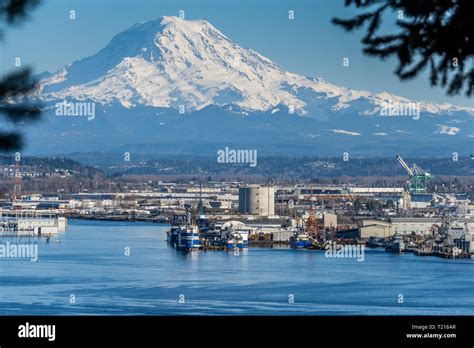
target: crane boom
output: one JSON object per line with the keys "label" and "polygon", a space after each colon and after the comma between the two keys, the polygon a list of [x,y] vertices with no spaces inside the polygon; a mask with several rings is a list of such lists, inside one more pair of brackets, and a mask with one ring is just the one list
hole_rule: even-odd
{"label": "crane boom", "polygon": [[396,155],[396,158],[408,174],[409,176],[409,191],[416,193],[427,193],[427,179],[433,179],[434,177],[433,175],[421,168],[414,163],[410,168],[403,159],[398,155]]}
{"label": "crane boom", "polygon": [[431,176],[430,173],[426,172],[426,171],[415,164],[413,164],[413,169],[417,175],[423,175],[428,177]]}
{"label": "crane boom", "polygon": [[406,170],[410,177],[412,177],[414,174],[412,170],[411,169],[399,155],[396,155],[396,158],[405,170]]}

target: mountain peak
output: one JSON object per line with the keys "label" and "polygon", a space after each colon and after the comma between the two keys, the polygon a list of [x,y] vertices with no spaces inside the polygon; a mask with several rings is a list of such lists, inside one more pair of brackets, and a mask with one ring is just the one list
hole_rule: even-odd
{"label": "mountain peak", "polygon": [[[324,154],[338,155],[344,152],[376,154],[410,151],[417,154],[422,152],[433,154],[468,151],[474,136],[473,120],[474,109],[429,102],[418,102],[386,92],[376,94],[335,85],[320,78],[308,78],[288,71],[255,51],[240,46],[205,20],[188,20],[166,16],[135,25],[114,36],[106,46],[94,55],[72,63],[53,74],[42,74],[39,96],[45,106],[46,122],[41,124],[42,129],[31,134],[36,139],[35,148],[48,148],[55,152],[58,148],[100,150],[175,153],[181,151],[200,154],[233,144],[238,148],[252,148],[272,154]],[[57,103],[63,101],[89,101],[98,113],[92,117],[70,118],[56,117]],[[188,116],[179,115],[184,111]]]}
{"label": "mountain peak", "polygon": [[[118,34],[97,54],[72,63],[42,81],[40,96],[45,100],[68,99],[91,100],[105,105],[117,102],[128,108],[138,106],[184,109],[189,113],[211,105],[222,107],[234,106],[244,112],[265,112],[282,108],[290,113],[325,120],[337,112],[352,112],[362,115],[374,115],[387,101],[408,102],[413,101],[386,93],[374,94],[364,91],[357,91],[333,85],[319,78],[311,79],[287,71],[269,59],[250,49],[243,48],[228,38],[206,20],[189,20],[171,16],[164,17],[137,24]],[[447,113],[460,110],[474,112],[473,108],[462,108],[423,102],[422,111],[433,113]]]}
{"label": "mountain peak", "polygon": [[162,26],[175,26],[183,28],[184,25],[188,29],[194,30],[198,30],[201,28],[205,26],[212,26],[208,21],[204,20],[193,20],[183,19],[179,17],[175,16],[163,16],[159,18],[155,21],[159,21]]}

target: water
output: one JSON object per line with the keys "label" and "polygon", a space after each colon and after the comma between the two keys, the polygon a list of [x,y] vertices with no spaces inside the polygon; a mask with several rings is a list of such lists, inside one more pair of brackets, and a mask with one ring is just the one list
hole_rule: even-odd
{"label": "water", "polygon": [[[183,254],[168,246],[165,240],[166,226],[153,224],[82,221],[70,221],[67,232],[51,239],[48,245],[43,238],[39,243],[39,262],[22,259],[0,259],[0,315],[75,315],[94,314],[117,315],[370,315],[474,315],[474,260],[446,260],[433,257],[417,257],[411,254],[396,255],[380,250],[366,250],[364,262],[359,262],[353,258],[326,258],[321,251],[261,248],[251,248],[235,257],[232,252],[214,251]],[[398,303],[399,295],[403,295],[403,303]],[[70,298],[75,298],[75,303],[70,303]]]}

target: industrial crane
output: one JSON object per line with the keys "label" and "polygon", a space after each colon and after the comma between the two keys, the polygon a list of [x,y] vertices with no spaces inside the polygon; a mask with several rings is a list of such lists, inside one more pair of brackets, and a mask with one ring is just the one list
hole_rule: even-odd
{"label": "industrial crane", "polygon": [[314,204],[313,189],[311,188],[309,211],[309,215],[306,221],[306,229],[307,231],[314,240],[317,241],[318,235],[318,220],[315,214],[314,215],[313,204]]}
{"label": "industrial crane", "polygon": [[414,162],[411,167],[411,168],[407,165],[405,161],[398,155],[396,155],[396,158],[408,174],[409,176],[409,191],[416,193],[426,193],[427,189],[426,184],[427,179],[431,179],[435,177],[418,166]]}

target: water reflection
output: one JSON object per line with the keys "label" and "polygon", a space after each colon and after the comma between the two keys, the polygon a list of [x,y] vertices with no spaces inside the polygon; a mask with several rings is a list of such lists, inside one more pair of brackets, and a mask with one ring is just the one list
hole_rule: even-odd
{"label": "water reflection", "polygon": [[0,231],[0,243],[9,242],[13,241],[17,243],[39,243],[44,240],[44,244],[48,244],[52,242],[60,243],[61,241],[60,235],[40,235],[33,233],[29,231]]}

